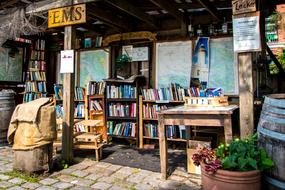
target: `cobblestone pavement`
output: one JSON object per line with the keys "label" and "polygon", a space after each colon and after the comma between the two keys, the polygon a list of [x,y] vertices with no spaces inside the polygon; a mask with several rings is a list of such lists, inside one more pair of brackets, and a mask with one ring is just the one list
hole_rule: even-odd
{"label": "cobblestone pavement", "polygon": [[29,182],[24,178],[14,177],[8,174],[9,172],[13,171],[13,152],[11,148],[6,146],[7,147],[0,147],[0,189],[15,190],[31,189],[42,190],[68,189],[75,190],[84,190],[95,189],[106,190],[104,189],[113,190],[150,190],[159,189],[164,190],[168,189],[195,190],[200,189],[200,178],[196,176],[191,176],[185,172],[183,168],[177,168],[167,180],[162,180],[160,173],[134,168],[111,164],[104,162],[97,162],[92,159],[77,159],[78,163],[60,171],[54,172],[49,175],[43,176],[39,176],[37,182]]}

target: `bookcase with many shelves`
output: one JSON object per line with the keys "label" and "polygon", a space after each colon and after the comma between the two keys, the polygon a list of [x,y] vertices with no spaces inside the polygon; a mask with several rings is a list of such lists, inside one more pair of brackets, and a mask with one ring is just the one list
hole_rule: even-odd
{"label": "bookcase with many shelves", "polygon": [[108,132],[109,135],[114,138],[121,138],[129,140],[135,140],[137,147],[139,142],[138,135],[139,137],[138,128],[139,117],[138,106],[138,102],[139,104],[138,97],[139,87],[141,86],[143,77],[139,76],[130,80],[117,80],[109,79],[105,80],[106,84],[106,116]]}
{"label": "bookcase with many shelves", "polygon": [[32,44],[30,54],[30,58],[28,68],[26,75],[25,90],[23,98],[23,102],[28,102],[36,99],[41,97],[45,97],[47,96],[46,83],[46,71],[45,50],[45,40],[41,39],[36,39]]}
{"label": "bookcase with many shelves", "polygon": [[97,120],[101,122],[96,125],[96,131],[94,132],[102,134],[103,138],[103,139],[106,143],[108,140],[106,123],[105,100],[105,82],[102,81],[98,82],[94,81],[90,81],[87,85],[86,104],[86,118],[90,120]]}
{"label": "bookcase with many shelves", "polygon": [[[167,109],[171,107],[180,105],[184,104],[185,93],[184,89],[174,85],[175,84],[171,84],[169,88],[153,89],[142,89],[142,96],[139,96],[139,138],[139,147],[144,149],[144,140],[159,140],[158,125],[158,112]],[[182,142],[186,141],[186,131],[185,126],[179,125],[181,126],[167,126],[167,132],[168,140]]]}

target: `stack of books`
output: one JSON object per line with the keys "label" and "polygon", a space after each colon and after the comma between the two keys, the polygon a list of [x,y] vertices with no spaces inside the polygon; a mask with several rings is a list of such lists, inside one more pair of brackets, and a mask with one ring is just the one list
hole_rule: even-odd
{"label": "stack of books", "polygon": [[83,101],[85,96],[85,89],[81,87],[76,87],[75,90],[74,96],[75,100],[79,101]]}
{"label": "stack of books", "polygon": [[87,95],[104,95],[105,87],[105,82],[101,81],[100,82],[90,81],[87,85]]}
{"label": "stack of books", "polygon": [[107,114],[111,117],[136,117],[136,103],[127,104],[115,103],[111,103],[109,104],[109,108],[108,110],[109,114]]}
{"label": "stack of books", "polygon": [[90,103],[90,107],[89,105],[90,109],[90,110],[101,111],[104,109],[102,107],[104,106],[102,105],[101,104],[98,100],[91,100]]}
{"label": "stack of books", "polygon": [[136,135],[136,123],[128,122],[124,122],[115,124],[113,121],[108,121],[107,124],[108,131],[110,135],[122,136],[127,137],[135,137]]}
{"label": "stack of books", "polygon": [[144,125],[144,135],[145,137],[149,137],[154,138],[152,137],[156,137],[160,136],[158,134],[158,128],[157,124],[153,124],[147,123],[145,124]]}
{"label": "stack of books", "polygon": [[145,105],[144,103],[143,107],[142,112],[143,110],[143,118],[152,119],[156,119],[158,118],[158,114],[157,114],[159,111],[168,109],[167,105],[163,105],[151,104],[147,104]]}
{"label": "stack of books", "polygon": [[78,103],[76,107],[75,106],[74,117],[80,118],[84,117],[84,103]]}
{"label": "stack of books", "polygon": [[123,85],[117,86],[111,85],[107,85],[107,98],[136,98],[136,87],[134,87],[130,85]]}

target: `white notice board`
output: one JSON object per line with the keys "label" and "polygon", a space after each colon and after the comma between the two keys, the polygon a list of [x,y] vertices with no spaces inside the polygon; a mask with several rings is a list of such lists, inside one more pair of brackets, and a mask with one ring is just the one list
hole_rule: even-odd
{"label": "white notice board", "polygon": [[176,41],[174,42],[164,42],[156,44],[156,88],[169,87],[171,82],[180,84],[181,86],[186,88],[190,86],[190,82],[192,62],[192,41]]}
{"label": "white notice board", "polygon": [[261,49],[260,27],[260,20],[259,13],[257,12],[251,16],[243,17],[233,17],[233,28],[234,46],[234,50],[235,52],[239,52],[260,51]]}

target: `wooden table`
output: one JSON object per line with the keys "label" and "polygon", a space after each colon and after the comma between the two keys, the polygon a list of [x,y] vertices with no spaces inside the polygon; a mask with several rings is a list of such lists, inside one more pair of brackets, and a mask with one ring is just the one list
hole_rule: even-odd
{"label": "wooden table", "polygon": [[[238,108],[236,104],[223,107],[205,107],[203,108],[199,107],[181,106],[166,110],[159,113],[158,116],[159,140],[161,169],[162,177],[164,179],[168,178],[167,177],[167,167],[168,163],[167,146],[166,125],[186,125],[186,134],[189,134],[190,128],[189,126],[196,126],[219,127],[224,127],[225,139],[226,143],[229,143],[232,139],[232,129],[231,116],[234,110]],[[189,139],[189,136],[186,138]]]}

